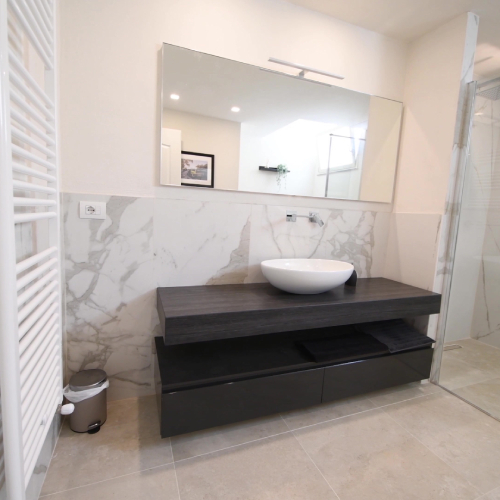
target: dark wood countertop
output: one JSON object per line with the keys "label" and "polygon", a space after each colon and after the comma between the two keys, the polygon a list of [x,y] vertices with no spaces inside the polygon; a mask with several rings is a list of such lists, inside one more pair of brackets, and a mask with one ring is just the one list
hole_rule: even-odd
{"label": "dark wood countertop", "polygon": [[424,315],[440,313],[441,295],[383,278],[358,279],[356,287],[341,286],[325,293],[314,295],[296,295],[280,291],[268,283],[182,287],[163,287],[157,289],[157,306],[162,332],[166,345],[171,345],[300,330]]}

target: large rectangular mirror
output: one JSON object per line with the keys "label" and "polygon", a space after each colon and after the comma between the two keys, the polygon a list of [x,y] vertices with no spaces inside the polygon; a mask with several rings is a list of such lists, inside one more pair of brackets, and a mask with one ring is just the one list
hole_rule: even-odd
{"label": "large rectangular mirror", "polygon": [[402,103],[349,90],[322,82],[262,68],[170,45],[163,44],[163,73],[160,183],[164,185],[189,186],[253,192],[383,202],[392,202],[401,123]]}

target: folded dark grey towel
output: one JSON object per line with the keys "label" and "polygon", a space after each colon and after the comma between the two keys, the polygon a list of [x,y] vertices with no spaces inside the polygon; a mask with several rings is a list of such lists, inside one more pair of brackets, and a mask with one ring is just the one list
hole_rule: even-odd
{"label": "folded dark grey towel", "polygon": [[389,353],[388,347],[371,336],[363,333],[352,332],[354,333],[347,334],[325,339],[311,340],[297,342],[296,345],[304,350],[317,362],[324,362],[328,361],[339,362],[344,362],[365,359]]}
{"label": "folded dark grey towel", "polygon": [[387,346],[392,354],[393,353],[417,348],[432,344],[434,340],[422,334],[400,319],[385,321],[359,324],[355,326],[357,331],[368,334]]}

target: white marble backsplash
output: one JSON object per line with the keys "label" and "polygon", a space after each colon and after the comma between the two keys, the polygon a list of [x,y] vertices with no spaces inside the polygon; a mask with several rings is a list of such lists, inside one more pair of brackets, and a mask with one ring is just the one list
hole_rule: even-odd
{"label": "white marble backsplash", "polygon": [[[104,368],[112,381],[110,392],[111,399],[151,393],[151,336],[157,332],[157,319],[154,307],[155,297],[155,267],[153,241],[153,198],[112,197],[63,194],[66,299],[67,375],[86,368]],[[79,200],[107,201],[107,220],[80,219],[78,215]]]}
{"label": "white marble backsplash", "polygon": [[[153,393],[151,369],[152,338],[159,333],[155,294],[157,286],[185,286],[259,282],[265,281],[260,270],[260,261],[274,258],[297,257],[339,259],[353,262],[360,277],[379,276],[383,274],[390,214],[386,212],[293,207],[152,198],[139,198],[65,193],[63,197],[66,297],[67,377],[78,370],[98,367],[106,370],[111,382],[109,393],[111,400]],[[79,219],[78,214],[79,200],[107,201],[107,220]],[[285,222],[287,208],[302,214],[317,211],[325,223],[322,228],[300,217],[295,223]]]}

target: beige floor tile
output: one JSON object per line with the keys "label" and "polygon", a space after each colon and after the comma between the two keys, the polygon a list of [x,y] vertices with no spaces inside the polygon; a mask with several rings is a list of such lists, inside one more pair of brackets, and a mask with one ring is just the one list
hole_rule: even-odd
{"label": "beige floor tile", "polygon": [[104,425],[98,433],[92,435],[75,433],[70,430],[68,424],[64,424],[41,494],[53,493],[135,472],[173,462],[170,440],[160,438],[158,427],[143,425],[139,420],[120,425]]}
{"label": "beige floor tile", "polygon": [[495,373],[476,368],[462,361],[451,356],[452,351],[444,351],[440,371],[439,384],[448,389],[452,390],[469,385],[482,382],[494,378]]}
{"label": "beige floor tile", "polygon": [[304,409],[285,413],[282,415],[288,427],[292,430],[324,422],[375,408],[373,403],[365,397],[359,397],[357,398],[349,398]]}
{"label": "beige floor tile", "polygon": [[381,410],[378,409],[294,431],[297,438],[342,500],[394,500],[473,499],[480,495],[478,491],[451,468],[403,429]]}
{"label": "beige floor tile", "polygon": [[467,363],[477,369],[490,373],[496,374],[497,377],[500,377],[500,349],[488,345],[473,339],[465,339],[453,343],[463,346],[461,349],[455,349],[444,352],[453,358]]}
{"label": "beige floor tile", "polygon": [[491,414],[495,418],[500,419],[500,378],[498,378],[460,388],[454,390],[454,393],[460,396]]}
{"label": "beige floor tile", "polygon": [[180,462],[176,464],[179,487],[182,500],[309,500],[338,500],[336,496],[293,436],[289,433]]}
{"label": "beige floor tile", "polygon": [[117,425],[135,421],[139,421],[141,425],[156,426],[159,433],[159,418],[156,400],[156,396],[146,396],[138,398],[132,398],[114,401],[108,403],[107,412],[107,417],[106,426]]}
{"label": "beige floor tile", "polygon": [[442,390],[437,385],[429,383],[423,383],[417,382],[415,383],[407,384],[367,394],[366,397],[377,407],[383,406],[426,395],[438,392]]}
{"label": "beige floor tile", "polygon": [[167,465],[118,478],[71,490],[41,498],[48,500],[137,500],[179,500],[179,495],[175,475],[175,471],[173,465]]}
{"label": "beige floor tile", "polygon": [[500,488],[498,488],[481,497],[477,500],[500,500]]}
{"label": "beige floor tile", "polygon": [[286,432],[289,430],[280,415],[272,417],[252,420],[230,425],[218,427],[171,438],[173,455],[175,460],[181,460],[224,449],[233,446],[238,445],[266,437]]}
{"label": "beige floor tile", "polygon": [[427,396],[382,408],[421,442],[484,493],[500,486],[500,423],[453,396],[444,393]]}

